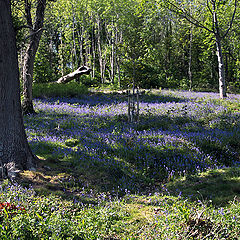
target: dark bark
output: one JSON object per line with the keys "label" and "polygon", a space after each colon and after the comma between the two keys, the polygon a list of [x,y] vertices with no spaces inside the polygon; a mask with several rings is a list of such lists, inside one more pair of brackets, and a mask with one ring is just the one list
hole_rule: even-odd
{"label": "dark bark", "polygon": [[36,16],[34,24],[33,24],[32,20],[31,11],[31,3],[27,0],[25,0],[25,14],[28,26],[30,30],[29,31],[29,44],[28,44],[24,58],[23,69],[23,102],[22,104],[23,114],[28,114],[35,113],[32,102],[32,92],[33,72],[34,64],[36,53],[38,49],[39,44],[43,29],[44,15],[45,10],[46,6],[46,0],[38,0],[37,3]]}
{"label": "dark bark", "polygon": [[20,99],[20,87],[17,54],[15,34],[12,23],[10,5],[10,0],[0,0],[0,72],[0,160],[1,164],[7,167],[11,166],[16,169],[29,169],[35,166],[35,157],[32,153],[27,141],[27,139],[24,128]]}
{"label": "dark bark", "polygon": [[80,67],[75,71],[64,76],[58,79],[57,83],[66,83],[78,78],[79,77],[84,74],[87,75],[91,73],[91,69],[90,68],[85,66],[82,66]]}

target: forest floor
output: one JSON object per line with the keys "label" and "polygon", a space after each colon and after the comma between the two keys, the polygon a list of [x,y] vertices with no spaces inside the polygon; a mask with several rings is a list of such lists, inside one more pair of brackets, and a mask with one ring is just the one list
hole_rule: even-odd
{"label": "forest floor", "polygon": [[[240,227],[240,121],[240,95],[229,95],[228,99],[221,100],[216,93],[204,93],[164,90],[149,90],[141,93],[139,121],[128,123],[128,108],[126,92],[96,91],[76,97],[38,98],[34,100],[34,107],[38,114],[25,116],[25,125],[28,139],[33,151],[40,158],[36,172],[25,171],[20,174],[20,184],[13,191],[6,182],[2,190],[1,201],[9,199],[10,191],[14,192],[10,198],[12,203],[20,205],[27,209],[28,215],[20,214],[8,220],[8,229],[15,229],[14,233],[5,229],[1,233],[14,239],[26,239],[30,236],[34,239],[239,239]],[[27,230],[29,235],[22,233]],[[19,227],[19,221],[24,223]]]}

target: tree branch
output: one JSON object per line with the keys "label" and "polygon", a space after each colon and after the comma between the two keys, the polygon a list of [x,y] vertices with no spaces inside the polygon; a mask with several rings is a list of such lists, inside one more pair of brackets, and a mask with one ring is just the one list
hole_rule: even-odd
{"label": "tree branch", "polygon": [[209,10],[212,15],[213,13],[209,5],[209,0],[207,0],[207,4],[208,10]]}
{"label": "tree branch", "polygon": [[26,40],[34,36],[40,32],[45,30],[45,28],[41,28],[36,31],[31,31],[33,32],[24,39]]}
{"label": "tree branch", "polygon": [[208,31],[209,32],[214,33],[214,31],[210,29],[201,23],[196,19],[194,18],[182,8],[180,7],[179,7],[170,1],[168,0],[166,1],[174,8],[172,9],[168,9],[171,11],[175,13],[185,19],[189,22],[196,26],[204,29]]}
{"label": "tree branch", "polygon": [[234,9],[234,10],[231,21],[230,22],[229,26],[227,30],[223,36],[222,38],[225,38],[226,36],[229,32],[232,27],[232,26],[234,19],[237,7],[237,0],[235,0]]}

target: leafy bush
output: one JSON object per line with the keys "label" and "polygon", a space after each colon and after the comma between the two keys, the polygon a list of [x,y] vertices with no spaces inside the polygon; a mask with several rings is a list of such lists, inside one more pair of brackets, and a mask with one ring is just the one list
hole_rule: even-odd
{"label": "leafy bush", "polygon": [[87,93],[88,91],[87,87],[80,83],[72,82],[70,83],[64,84],[50,83],[34,84],[33,87],[33,96],[34,98],[51,97],[73,97],[80,96]]}

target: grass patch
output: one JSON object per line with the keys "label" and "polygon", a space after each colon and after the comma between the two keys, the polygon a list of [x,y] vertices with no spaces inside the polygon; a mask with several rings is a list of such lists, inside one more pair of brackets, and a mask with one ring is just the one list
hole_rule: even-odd
{"label": "grass patch", "polygon": [[240,200],[239,196],[240,190],[240,168],[227,168],[223,169],[219,169],[211,170],[201,173],[193,175],[186,176],[172,182],[168,182],[168,191],[172,194],[180,194],[185,197],[197,201],[197,200],[204,201],[208,201],[212,204],[216,206],[223,206],[227,204],[236,197],[236,200]]}

